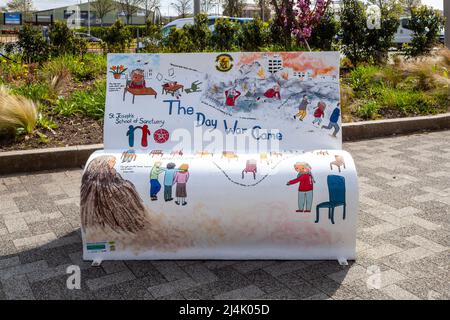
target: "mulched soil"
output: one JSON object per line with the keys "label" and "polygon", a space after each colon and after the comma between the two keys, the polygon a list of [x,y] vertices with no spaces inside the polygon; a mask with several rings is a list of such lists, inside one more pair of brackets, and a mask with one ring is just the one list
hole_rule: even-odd
{"label": "mulched soil", "polygon": [[58,124],[58,128],[54,129],[54,133],[48,130],[39,129],[40,132],[46,135],[48,139],[47,143],[42,142],[38,135],[16,138],[12,136],[8,136],[0,135],[0,151],[6,151],[32,149],[81,145],[95,144],[103,142],[103,123],[89,118],[78,116],[72,116],[68,118],[60,116],[55,116],[52,120]]}

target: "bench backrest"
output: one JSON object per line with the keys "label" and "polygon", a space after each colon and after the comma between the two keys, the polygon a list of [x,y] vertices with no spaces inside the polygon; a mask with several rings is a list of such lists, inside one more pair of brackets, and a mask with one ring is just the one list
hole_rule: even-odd
{"label": "bench backrest", "polygon": [[230,157],[239,152],[264,152],[291,150],[341,149],[341,115],[339,103],[339,52],[269,52],[265,53],[202,53],[180,54],[108,54],[108,69],[104,135],[105,149],[143,149],[155,154],[177,152],[189,153],[208,152]]}

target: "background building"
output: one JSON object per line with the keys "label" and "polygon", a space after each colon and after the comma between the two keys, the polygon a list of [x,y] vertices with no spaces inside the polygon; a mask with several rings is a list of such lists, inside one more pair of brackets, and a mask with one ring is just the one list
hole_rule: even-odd
{"label": "background building", "polygon": [[[127,23],[126,13],[122,8],[120,3],[116,2],[114,8],[101,19],[95,9],[93,3],[96,1],[91,1],[90,4],[87,2],[76,5],[58,7],[56,8],[39,11],[34,12],[33,16],[34,18],[34,22],[40,24],[47,24],[57,20],[66,21],[72,17],[73,20],[75,11],[72,7],[77,6],[80,13],[80,26],[87,26],[88,22],[89,6],[90,8],[90,26],[102,25],[112,25],[117,19],[121,19],[125,23]],[[138,7],[133,7],[131,11],[132,13],[128,19],[128,24],[139,25],[145,24],[146,18],[145,9]]]}

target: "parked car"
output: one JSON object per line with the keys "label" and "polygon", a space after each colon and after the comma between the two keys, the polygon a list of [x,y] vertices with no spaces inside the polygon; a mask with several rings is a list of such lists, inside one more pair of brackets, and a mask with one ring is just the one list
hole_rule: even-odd
{"label": "parked car", "polygon": [[96,42],[94,43],[102,42],[102,40],[87,33],[77,32],[74,33],[76,37],[87,40],[89,42]]}
{"label": "parked car", "polygon": [[[194,22],[194,18],[190,17],[192,18],[187,18],[177,19],[165,25],[161,30],[163,38],[166,38],[169,34],[172,28],[174,27],[179,28],[183,28],[184,25],[192,25]],[[226,16],[208,16],[208,26],[212,33],[214,30],[214,25],[216,20],[220,18],[224,18],[235,22],[242,23],[240,24],[245,23],[253,20],[253,18],[228,17]]]}

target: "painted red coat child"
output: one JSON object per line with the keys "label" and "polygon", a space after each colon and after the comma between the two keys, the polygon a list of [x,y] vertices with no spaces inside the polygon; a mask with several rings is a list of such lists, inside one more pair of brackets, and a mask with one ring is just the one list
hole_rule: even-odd
{"label": "painted red coat child", "polygon": [[225,91],[226,101],[227,102],[225,102],[227,106],[234,107],[236,102],[236,101],[241,94],[241,92],[237,90],[232,89],[230,90]]}
{"label": "painted red coat child", "polygon": [[265,97],[273,99],[274,98],[281,99],[280,92],[280,87],[277,85],[276,85],[272,88],[267,90],[264,94]]}

